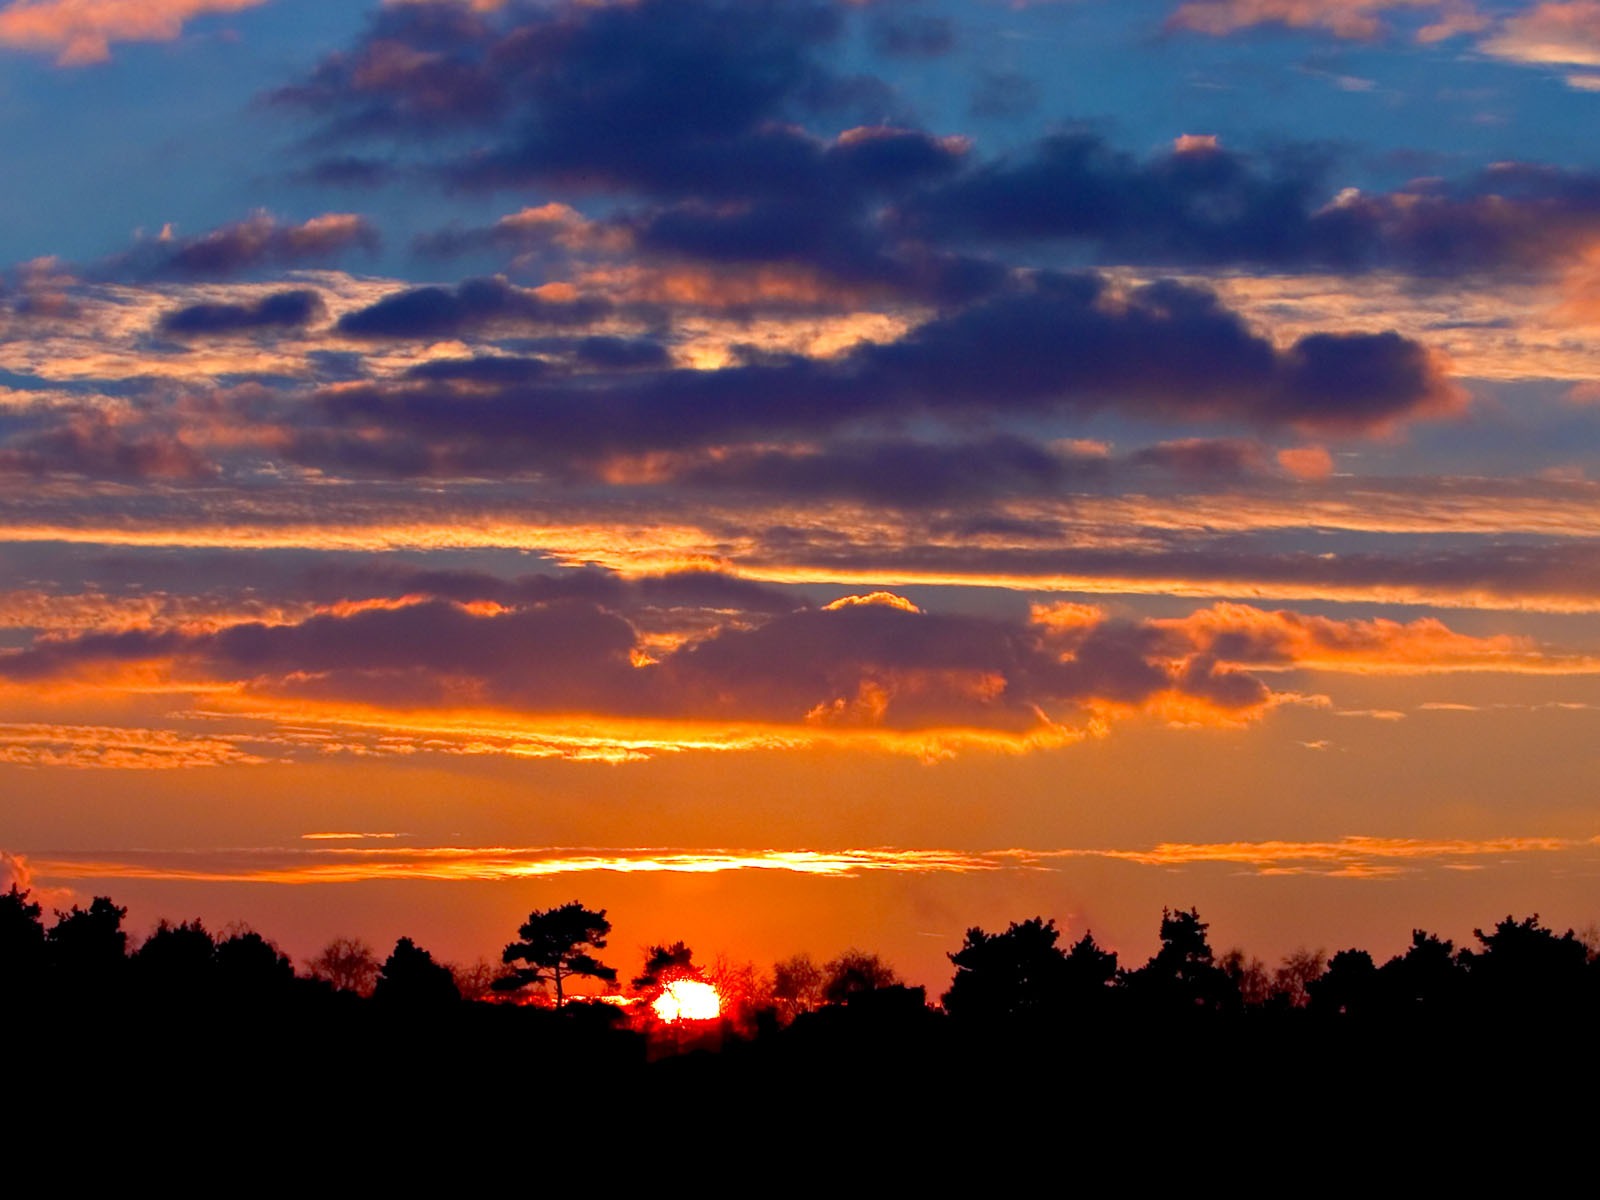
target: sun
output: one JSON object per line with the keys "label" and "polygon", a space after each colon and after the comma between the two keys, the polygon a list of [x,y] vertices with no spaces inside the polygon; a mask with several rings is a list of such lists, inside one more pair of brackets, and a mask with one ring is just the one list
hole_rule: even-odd
{"label": "sun", "polygon": [[684,979],[668,982],[652,1005],[657,1018],[667,1023],[689,1020],[710,1020],[719,1017],[721,1009],[721,999],[715,988],[706,982]]}

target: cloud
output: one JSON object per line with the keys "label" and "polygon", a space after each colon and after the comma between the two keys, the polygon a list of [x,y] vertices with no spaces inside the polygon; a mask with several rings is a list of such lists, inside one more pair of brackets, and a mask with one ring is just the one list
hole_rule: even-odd
{"label": "cloud", "polygon": [[570,874],[778,872],[845,879],[878,872],[925,874],[1058,870],[1073,859],[1106,859],[1165,870],[1197,866],[1246,866],[1262,875],[1309,874],[1356,879],[1389,877],[1401,871],[1458,866],[1476,859],[1504,860],[1509,856],[1593,855],[1597,839],[1550,837],[1508,837],[1473,840],[1350,836],[1333,840],[1200,843],[1164,843],[1144,848],[1075,848],[972,850],[879,847],[870,849],[586,848],[551,846],[411,846],[352,848],[261,847],[245,850],[133,851],[35,856],[35,875],[60,880],[116,879],[270,883],[281,885],[347,883],[384,879],[463,880],[517,880]]}
{"label": "cloud", "polygon": [[842,16],[836,6],[802,0],[643,0],[638,4],[505,9],[498,13],[472,13],[459,6],[417,4],[384,8],[352,50],[329,57],[301,84],[276,92],[276,100],[323,115],[336,135],[355,136],[478,127],[492,132],[489,144],[470,156],[435,160],[431,168],[459,186],[496,187],[541,183],[595,190],[634,189],[661,195],[769,196],[816,189],[824,146],[791,122],[800,113],[836,104],[851,86],[821,66],[813,51],[835,40]]}
{"label": "cloud", "polygon": [[260,696],[398,709],[483,710],[696,722],[902,730],[977,729],[1024,735],[1062,716],[1091,711],[1101,704],[1159,711],[1171,701],[1225,723],[1258,716],[1274,699],[1261,681],[1233,671],[1209,655],[1177,652],[1171,634],[1151,625],[1105,622],[1076,629],[932,613],[866,596],[865,602],[727,620],[700,636],[645,640],[624,616],[576,599],[486,608],[434,600],[360,607],[278,625],[244,623],[207,631],[137,629],[40,640],[30,649],[0,655],[0,676],[21,683],[113,678],[117,670],[154,668],[174,685],[239,687]]}
{"label": "cloud", "polygon": [[242,739],[196,735],[169,729],[40,723],[0,723],[0,764],[28,767],[106,770],[170,770],[225,766],[259,765],[270,761],[240,744]]}
{"label": "cloud", "polygon": [[[200,738],[180,733],[159,744],[100,731],[15,726],[13,759],[69,765],[206,765],[310,748],[318,752],[503,753],[626,758],[693,748],[746,748],[840,737],[922,754],[988,742],[1016,749],[1071,742],[1115,719],[1142,714],[1185,724],[1236,725],[1257,719],[1296,694],[1271,690],[1258,673],[1294,669],[1372,673],[1476,670],[1535,673],[1600,672],[1597,660],[1548,653],[1526,640],[1461,635],[1436,622],[1349,621],[1221,604],[1180,619],[1122,620],[1081,605],[1039,606],[1023,621],[929,612],[888,591],[846,597],[823,607],[774,611],[769,594],[711,576],[685,575],[609,589],[605,607],[563,583],[486,586],[442,578],[436,591],[499,596],[494,601],[426,599],[414,592],[396,601],[343,604],[281,623],[240,622],[215,628],[136,628],[37,638],[30,648],[0,654],[0,676],[19,686],[86,683],[111,691],[129,671],[140,686],[215,693],[223,704],[281,706],[291,732],[259,737]],[[367,747],[359,737],[309,743],[292,729],[377,721],[393,740]],[[761,610],[662,608],[673,601],[725,603],[755,597]],[[84,740],[115,760],[82,760]],[[405,721],[421,720],[410,743]]]}
{"label": "cloud", "polygon": [[1506,19],[1493,34],[1482,42],[1481,47],[1487,53],[1521,63],[1592,67],[1600,67],[1600,0],[1548,0]]}
{"label": "cloud", "polygon": [[1260,159],[1188,137],[1171,151],[1140,162],[1090,132],[1069,132],[1050,135],[1019,153],[984,163],[906,198],[898,208],[898,228],[926,239],[1013,244],[1070,240],[1090,247],[1103,262],[1207,265],[1248,264],[1289,268],[1321,267],[1346,273],[1390,268],[1438,278],[1561,268],[1572,253],[1600,237],[1600,178],[1589,172],[1515,162],[1499,163],[1458,181],[1420,180],[1386,194],[1330,187],[1327,163],[1303,150],[1280,152]]}
{"label": "cloud", "polygon": [[192,237],[180,237],[167,228],[155,237],[142,237],[133,248],[98,265],[98,275],[111,278],[227,278],[260,268],[277,268],[330,261],[353,248],[376,250],[379,236],[366,218],[352,213],[327,213],[296,224],[285,223],[263,210],[249,217]]}
{"label": "cloud", "polygon": [[128,414],[86,406],[62,413],[53,413],[0,441],[0,474],[37,476],[61,473],[101,478],[136,480],[177,480],[202,478],[216,474],[212,463],[173,429],[144,429]]}
{"label": "cloud", "polygon": [[164,333],[185,336],[226,335],[269,330],[295,329],[303,327],[321,315],[324,307],[319,294],[313,290],[299,289],[272,293],[251,303],[196,304],[170,312],[162,317],[158,328]]}
{"label": "cloud", "polygon": [[1244,604],[1221,604],[1161,625],[1175,634],[1183,651],[1206,653],[1225,663],[1259,670],[1280,666],[1314,670],[1404,674],[1485,671],[1508,673],[1600,673],[1600,659],[1578,655],[1560,655],[1541,650],[1530,638],[1505,635],[1479,637],[1455,632],[1435,618],[1420,618],[1408,624],[1381,618],[1365,620],[1338,620],[1288,611],[1265,611]]}
{"label": "cloud", "polygon": [[621,253],[631,248],[631,234],[622,223],[592,221],[570,206],[559,202],[552,202],[537,206],[530,206],[497,219],[488,226],[462,228],[456,227],[418,236],[412,247],[420,254],[443,257],[489,249],[510,250],[522,256],[553,250],[572,252]]}
{"label": "cloud", "polygon": [[1471,0],[1186,0],[1168,19],[1168,28],[1219,36],[1262,25],[1321,31],[1345,39],[1373,40],[1390,32],[1380,15],[1397,10],[1438,10],[1436,21],[1418,32],[1419,40],[1434,41],[1455,34],[1480,29],[1487,20],[1478,15]]}
{"label": "cloud", "polygon": [[385,297],[369,307],[344,314],[335,325],[339,333],[356,338],[416,338],[441,339],[492,326],[562,326],[591,324],[611,311],[604,299],[570,296],[558,291],[518,288],[501,278],[468,280],[453,289],[438,287],[411,288]]}
{"label": "cloud", "polygon": [[[864,342],[825,362],[793,356],[708,370],[680,369],[502,380],[472,379],[469,389],[438,378],[336,386],[300,403],[284,430],[286,458],[320,468],[404,475],[562,470],[627,454],[670,452],[784,437],[816,437],[920,416],[962,427],[1105,410],[1178,423],[1235,422],[1352,434],[1385,431],[1408,421],[1453,412],[1465,397],[1423,345],[1393,333],[1310,334],[1279,350],[1203,289],[1165,281],[1120,292],[1099,276],[1040,273],[1011,291],[913,327],[893,342]],[[557,304],[497,281],[409,292],[340,319],[342,333],[438,339],[479,323],[576,319],[584,302]],[[990,443],[990,451],[1025,458],[1014,443]],[[1047,457],[1034,455],[1035,473],[1054,470]]]}
{"label": "cloud", "polygon": [[108,60],[111,42],[166,42],[180,37],[185,23],[199,16],[240,11],[257,6],[266,0],[107,0],[14,0],[0,10],[0,45],[56,55],[58,66],[79,66]]}

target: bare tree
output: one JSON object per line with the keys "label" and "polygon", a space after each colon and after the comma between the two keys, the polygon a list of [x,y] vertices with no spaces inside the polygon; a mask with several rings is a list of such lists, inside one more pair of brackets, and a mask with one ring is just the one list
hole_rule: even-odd
{"label": "bare tree", "polygon": [[1238,990],[1241,1001],[1248,1006],[1259,1006],[1265,1004],[1272,994],[1272,979],[1264,963],[1259,958],[1249,957],[1242,949],[1235,947],[1223,954],[1217,964]]}
{"label": "bare tree", "polygon": [[808,954],[801,953],[775,963],[773,968],[772,997],[780,1019],[785,1025],[802,1013],[812,1011],[822,1004],[823,972]]}
{"label": "bare tree", "polygon": [[1304,1008],[1310,1004],[1310,985],[1325,973],[1327,962],[1324,950],[1309,951],[1302,947],[1287,955],[1275,972],[1273,978],[1273,993],[1284,998],[1291,1007]]}
{"label": "bare tree", "polygon": [[363,996],[370,995],[375,985],[381,963],[372,947],[357,937],[336,937],[308,964],[311,976],[325,980],[338,990],[353,992]]}
{"label": "bare tree", "polygon": [[468,964],[446,964],[454,979],[462,999],[468,1001],[481,1001],[494,999],[493,983],[502,973],[501,969],[486,958],[481,957]]}

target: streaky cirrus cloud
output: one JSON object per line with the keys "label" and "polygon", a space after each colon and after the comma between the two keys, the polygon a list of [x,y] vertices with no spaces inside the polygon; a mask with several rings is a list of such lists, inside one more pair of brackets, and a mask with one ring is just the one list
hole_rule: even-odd
{"label": "streaky cirrus cloud", "polygon": [[187,733],[172,729],[34,722],[0,722],[0,764],[38,768],[65,768],[107,770],[172,770],[211,767],[259,765],[270,761],[242,744],[250,739]]}
{"label": "streaky cirrus cloud", "polygon": [[236,12],[258,6],[267,0],[14,0],[0,10],[0,45],[25,50],[55,54],[59,66],[80,66],[108,60],[113,42],[169,42],[181,36],[185,23],[199,16]]}
{"label": "streaky cirrus cloud", "polygon": [[279,885],[353,883],[391,879],[490,881],[592,873],[715,874],[748,871],[770,871],[843,879],[879,872],[925,874],[1057,870],[1063,861],[1098,858],[1167,869],[1209,865],[1246,866],[1263,875],[1315,874],[1347,878],[1386,878],[1402,872],[1535,855],[1594,856],[1600,839],[1530,836],[1477,839],[1449,839],[1349,836],[1333,840],[1200,843],[1164,843],[1142,848],[1067,848],[978,850],[866,847],[831,850],[656,847],[512,846],[261,847],[244,850],[203,849],[30,854],[27,861],[37,878],[70,881],[114,879],[275,883]]}

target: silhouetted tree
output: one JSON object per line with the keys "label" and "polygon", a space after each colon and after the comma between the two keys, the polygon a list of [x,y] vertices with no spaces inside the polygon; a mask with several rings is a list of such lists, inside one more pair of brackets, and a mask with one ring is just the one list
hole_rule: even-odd
{"label": "silhouetted tree", "polygon": [[956,969],[950,989],[943,996],[944,1007],[954,1017],[973,1022],[1036,1018],[1059,1011],[1066,1003],[1067,955],[1056,946],[1059,936],[1054,920],[1034,917],[1019,923],[1013,921],[1004,932],[990,934],[978,927],[968,929],[961,950],[947,954]]}
{"label": "silhouetted tree", "polygon": [[681,940],[670,945],[652,945],[645,950],[645,960],[641,973],[630,982],[636,992],[650,996],[658,994],[661,988],[677,979],[698,978],[701,973],[694,967],[692,950]]}
{"label": "silhouetted tree", "polygon": [[901,985],[901,981],[894,969],[877,955],[852,948],[824,965],[823,999],[830,1004],[842,1004],[859,994]]}
{"label": "silhouetted tree", "polygon": [[1425,1011],[1434,1017],[1460,1003],[1466,979],[1466,972],[1457,958],[1453,943],[1420,929],[1413,929],[1411,944],[1403,954],[1389,960],[1379,971],[1379,982],[1385,1002],[1400,1012]]}
{"label": "silhouetted tree", "polygon": [[617,978],[616,970],[599,962],[591,952],[605,947],[611,927],[604,910],[591,911],[574,901],[556,908],[533,911],[518,932],[523,941],[507,945],[501,958],[505,964],[526,963],[495,982],[495,990],[508,991],[554,983],[556,1007],[565,1003],[564,982],[570,976],[595,978],[614,985]]}
{"label": "silhouetted tree", "polygon": [[1083,938],[1073,945],[1067,953],[1066,974],[1068,991],[1076,1005],[1099,1002],[1117,976],[1118,957],[1116,952],[1103,950],[1095,941],[1091,933],[1086,932]]}
{"label": "silhouetted tree", "polygon": [[1588,952],[1572,929],[1559,937],[1550,929],[1539,924],[1537,913],[1518,922],[1508,914],[1489,934],[1478,928],[1473,933],[1484,948],[1478,953],[1464,952],[1478,998],[1494,1008],[1549,1009],[1572,1005],[1579,999],[1587,978]]}
{"label": "silhouetted tree", "polygon": [[373,949],[361,939],[350,937],[338,937],[329,942],[308,967],[313,977],[325,980],[338,990],[354,992],[364,996],[370,994],[378,976],[380,963]]}
{"label": "silhouetted tree", "polygon": [[292,962],[274,943],[254,930],[239,929],[216,944],[215,957],[218,982],[234,995],[265,999],[281,992],[292,984],[295,977]]}
{"label": "silhouetted tree", "polygon": [[774,963],[771,994],[780,1021],[786,1024],[802,1013],[813,1011],[823,1003],[823,971],[808,954],[802,953]]}
{"label": "silhouetted tree", "polygon": [[373,1001],[389,1006],[413,1009],[441,1008],[454,1005],[460,998],[453,976],[447,967],[435,962],[429,952],[419,947],[408,937],[401,937],[380,969],[373,993]]}
{"label": "silhouetted tree", "polygon": [[1128,974],[1125,980],[1135,996],[1145,1003],[1187,1011],[1219,1011],[1238,1002],[1238,992],[1232,981],[1216,964],[1206,936],[1208,927],[1195,909],[1174,911],[1164,909],[1160,930],[1161,947],[1144,967]]}
{"label": "silhouetted tree", "polygon": [[57,921],[46,934],[47,957],[52,968],[72,987],[92,987],[105,983],[120,971],[126,960],[127,933],[121,928],[127,909],[112,903],[109,897],[100,896],[93,899],[87,910],[74,905],[68,912],[56,911]]}
{"label": "silhouetted tree", "polygon": [[0,899],[0,970],[8,980],[36,979],[43,966],[45,945],[45,932],[41,917],[41,905],[29,900],[30,892],[13,885]]}
{"label": "silhouetted tree", "polygon": [[1348,949],[1336,953],[1329,962],[1326,972],[1307,986],[1313,1013],[1366,1015],[1373,1010],[1378,1001],[1378,971],[1370,955],[1366,950]]}
{"label": "silhouetted tree", "polygon": [[166,993],[198,996],[209,989],[214,980],[215,960],[215,941],[199,919],[174,925],[163,919],[132,957],[134,976],[141,986]]}

